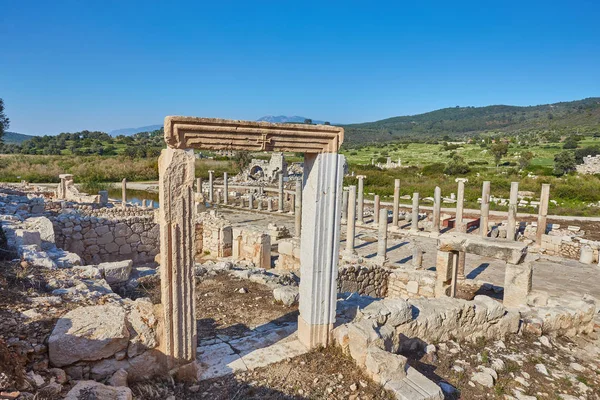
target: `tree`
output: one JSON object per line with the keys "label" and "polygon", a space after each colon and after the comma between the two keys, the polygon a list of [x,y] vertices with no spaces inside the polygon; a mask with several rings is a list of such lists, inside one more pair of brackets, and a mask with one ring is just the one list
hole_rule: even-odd
{"label": "tree", "polygon": [[563,145],[563,149],[575,149],[578,147],[578,143],[577,139],[573,136],[570,136],[564,141]]}
{"label": "tree", "polygon": [[490,146],[490,152],[493,154],[497,168],[502,158],[507,155],[508,151],[508,143],[503,142],[499,142]]}
{"label": "tree", "polygon": [[592,147],[587,147],[575,150],[574,157],[575,155],[576,162],[577,164],[581,164],[583,163],[583,159],[588,156],[595,156],[599,154],[600,154],[600,147],[598,146],[590,146]]}
{"label": "tree", "polygon": [[308,119],[308,118],[304,120],[304,124],[310,124],[314,123],[312,121],[312,119]]}
{"label": "tree", "polygon": [[465,162],[464,158],[458,154],[453,154],[452,159],[444,170],[444,173],[448,175],[462,175],[466,174],[470,172],[470,168]]}
{"label": "tree", "polygon": [[2,98],[0,98],[0,143],[2,143],[2,138],[7,129],[9,128],[10,122],[9,118],[5,115],[4,110],[4,103]]}
{"label": "tree", "polygon": [[570,151],[564,151],[555,155],[554,160],[554,175],[560,176],[566,174],[575,170],[576,164],[574,153]]}
{"label": "tree", "polygon": [[243,171],[245,167],[249,164],[251,160],[251,156],[249,152],[245,151],[240,151],[236,152],[233,158],[234,163],[241,173]]}
{"label": "tree", "polygon": [[526,152],[522,152],[519,158],[519,165],[521,169],[525,169],[529,166],[534,155],[532,152],[528,151]]}

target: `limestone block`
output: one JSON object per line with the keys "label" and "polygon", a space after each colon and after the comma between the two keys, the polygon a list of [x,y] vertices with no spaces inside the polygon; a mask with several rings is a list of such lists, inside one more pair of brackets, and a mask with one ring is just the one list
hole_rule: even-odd
{"label": "limestone block", "polygon": [[279,286],[273,290],[273,295],[275,300],[281,302],[287,306],[291,306],[298,302],[299,295],[299,291],[298,287],[288,286]]}
{"label": "limestone block", "polygon": [[154,313],[154,307],[152,303],[141,299],[128,303],[129,311],[127,315],[127,319],[130,329],[130,342],[127,350],[127,354],[129,358],[139,355],[148,349],[155,348],[158,344],[158,339],[156,330],[158,325],[158,320]]}
{"label": "limestone block", "polygon": [[17,229],[15,232],[15,243],[18,248],[24,246],[34,246],[39,249],[41,249],[42,239],[39,231],[25,230],[21,229]]}
{"label": "limestone block", "polygon": [[532,267],[529,263],[518,265],[507,263],[506,267],[504,289],[504,296],[503,303],[505,307],[517,307],[527,305],[527,301],[532,287]]}
{"label": "limestone block", "polygon": [[51,364],[58,367],[69,365],[81,360],[91,361],[109,357],[122,350],[127,348],[129,337],[129,332],[126,326],[125,312],[121,307],[113,305],[101,305],[97,306],[81,307],[69,312],[59,319],[48,340],[49,356]]}
{"label": "limestone block", "polygon": [[469,254],[475,254],[480,256],[493,258],[502,260],[512,264],[518,264],[522,262],[527,253],[527,245],[522,242],[509,241],[500,239],[484,238],[478,236],[461,233],[453,233],[442,234],[438,239],[438,250],[446,251],[465,252]]}
{"label": "limestone block", "polygon": [[132,271],[133,264],[133,260],[125,260],[126,261],[100,263],[97,267],[103,275],[108,283],[111,284],[124,282],[128,280]]}
{"label": "limestone block", "polygon": [[586,245],[581,246],[579,261],[582,263],[587,264],[592,264],[594,260],[594,252],[591,246],[587,245]]}
{"label": "limestone block", "polygon": [[79,400],[84,398],[90,398],[108,400],[132,400],[133,398],[131,390],[127,387],[117,387],[109,386],[93,381],[79,381],[66,395],[65,400]]}
{"label": "limestone block", "polygon": [[391,353],[375,346],[371,346],[366,350],[365,369],[368,375],[377,383],[384,385],[393,380],[400,380],[406,377],[407,358],[401,355]]}

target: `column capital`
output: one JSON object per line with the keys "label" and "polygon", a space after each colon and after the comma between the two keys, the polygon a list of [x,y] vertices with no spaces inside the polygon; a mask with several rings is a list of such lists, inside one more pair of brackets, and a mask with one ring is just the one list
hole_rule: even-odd
{"label": "column capital", "polygon": [[455,182],[459,183],[461,182],[465,183],[469,181],[468,180],[467,178],[457,178],[456,177]]}

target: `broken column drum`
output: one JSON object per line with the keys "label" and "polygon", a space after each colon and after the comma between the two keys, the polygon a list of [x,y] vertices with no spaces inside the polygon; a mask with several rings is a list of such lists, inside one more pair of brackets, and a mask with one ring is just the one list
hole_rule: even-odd
{"label": "broken column drum", "polygon": [[[166,354],[167,368],[172,369],[196,359],[196,329],[194,285],[194,191],[194,149],[211,150],[305,152],[303,186],[302,228],[301,247],[301,272],[298,338],[307,347],[327,346],[335,319],[337,267],[339,246],[341,194],[344,160],[337,152],[343,140],[343,128],[321,125],[285,124],[188,117],[166,117],[164,129],[167,148],[162,151],[159,161],[159,191],[160,201],[159,216],[160,232],[161,296],[164,322],[161,349]],[[212,200],[212,172],[210,185],[209,200]]]}

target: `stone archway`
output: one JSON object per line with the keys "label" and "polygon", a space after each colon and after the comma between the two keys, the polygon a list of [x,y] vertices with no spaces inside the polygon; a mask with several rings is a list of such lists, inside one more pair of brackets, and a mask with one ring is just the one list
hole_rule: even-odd
{"label": "stone archway", "polygon": [[322,125],[283,124],[204,118],[169,116],[165,118],[164,131],[167,148],[162,151],[159,161],[161,295],[164,329],[161,344],[169,369],[196,360],[196,327],[193,266],[194,268],[194,158],[193,149],[216,150],[292,152],[304,153],[304,162],[301,252],[301,272],[298,337],[303,344],[310,348],[327,345],[335,319],[337,267],[339,250],[342,181],[345,158],[337,153],[343,140],[344,128]]}

